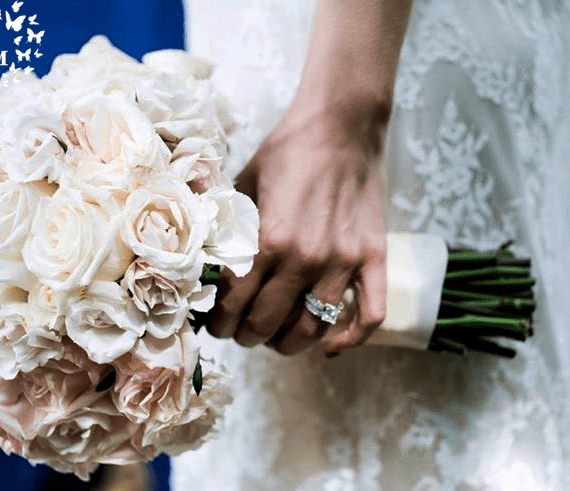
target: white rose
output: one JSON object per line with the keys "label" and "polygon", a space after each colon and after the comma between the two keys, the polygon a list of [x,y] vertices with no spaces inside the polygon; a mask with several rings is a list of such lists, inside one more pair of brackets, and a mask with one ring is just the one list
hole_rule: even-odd
{"label": "white rose", "polygon": [[171,49],[164,49],[146,53],[142,58],[142,63],[156,71],[181,76],[185,78],[191,77],[197,79],[209,79],[213,72],[213,68],[210,62],[205,59],[193,56],[183,50]]}
{"label": "white rose", "polygon": [[105,95],[87,95],[69,104],[62,116],[65,125],[66,137],[70,144],[66,157],[68,163],[74,170],[73,174],[76,181],[86,182],[95,187],[106,187],[130,190],[140,186],[153,174],[164,171],[171,157],[170,151],[155,131],[147,116],[138,108],[135,102],[129,100],[123,93],[113,93]]}
{"label": "white rose", "polygon": [[197,281],[195,287],[188,298],[188,306],[190,310],[201,312],[207,312],[212,309],[215,303],[216,293],[217,289],[215,285],[203,285]]}
{"label": "white rose", "polygon": [[121,283],[122,287],[129,291],[136,306],[144,316],[145,330],[153,336],[160,339],[165,339],[179,330],[191,310],[202,312],[207,312],[214,306],[216,290],[215,285],[202,285],[199,280],[188,281],[186,274],[175,272],[165,272],[149,265],[142,259],[138,258],[129,266]]}
{"label": "white rose", "polygon": [[194,393],[191,394],[187,405],[179,419],[168,426],[157,424],[153,422],[145,426],[145,433],[143,442],[154,446],[162,451],[174,456],[188,450],[197,448],[207,441],[211,439],[220,423],[226,405],[232,403],[232,392],[229,379],[225,374],[211,370],[204,364],[203,386],[199,396]]}
{"label": "white rose", "polygon": [[55,291],[49,286],[36,281],[28,293],[27,298],[28,305],[33,309],[35,319],[39,322],[54,330],[61,331],[63,327],[64,316],[67,308],[68,296],[64,293]]}
{"label": "white rose", "polygon": [[51,330],[46,326],[34,323],[29,306],[23,302],[19,304],[10,304],[3,306],[0,310],[0,377],[4,379],[13,379],[21,371],[28,372],[45,364],[48,360],[61,358],[63,351],[60,334]]}
{"label": "white rose", "polygon": [[100,282],[96,281],[86,290],[84,299],[71,303],[65,322],[67,335],[78,345],[84,349],[92,360],[98,363],[107,363],[112,361],[130,350],[134,346],[136,341],[144,332],[144,324],[143,319],[126,292],[116,282]]}
{"label": "white rose", "polygon": [[69,100],[90,93],[109,93],[113,91],[119,91],[127,95],[132,95],[133,79],[152,77],[152,70],[140,63],[112,45],[106,37],[96,34],[81,49],[78,54],[63,54],[56,57],[48,74],[42,78],[43,84],[49,89],[56,90],[65,94]]}
{"label": "white rose", "polygon": [[201,268],[204,263],[203,244],[208,234],[210,225],[217,211],[215,202],[204,202],[194,195],[185,183],[171,176],[162,175],[153,180],[149,188],[142,188],[132,193],[126,201],[123,221],[125,225],[121,229],[121,234],[126,245],[149,264],[163,271],[173,271],[189,273],[188,280],[197,279],[201,273]]}
{"label": "white rose", "polygon": [[123,415],[118,414],[110,398],[103,398],[72,417],[65,417],[46,427],[44,431],[31,440],[24,454],[25,458],[33,464],[46,464],[62,473],[75,473],[81,480],[88,481],[89,475],[102,463],[121,465],[149,460],[154,456],[140,451],[133,441],[139,429],[137,425],[132,423]]}
{"label": "white rose", "polygon": [[97,391],[96,386],[114,369],[109,365],[99,365],[89,360],[85,352],[67,338],[62,338],[59,344],[62,352],[57,359],[52,358],[43,365],[28,372],[19,372],[15,378],[8,381],[2,380],[0,390],[2,396],[0,400],[0,425],[19,438],[31,439],[62,418],[71,417],[107,394],[102,391]]}
{"label": "white rose", "polygon": [[0,281],[6,284],[15,285],[28,291],[35,282],[35,277],[26,268],[21,254],[22,248],[27,237],[41,197],[53,194],[55,188],[44,181],[38,181],[22,184],[18,184],[8,180],[0,184]]}
{"label": "white rose", "polygon": [[191,77],[187,78],[179,75],[161,73],[150,79],[137,81],[135,90],[139,107],[148,115],[156,130],[160,134],[171,150],[184,138],[193,137],[198,137],[206,139],[216,139],[222,149],[227,144],[227,136],[235,127],[235,123],[230,114],[221,103],[210,80],[197,80]]}
{"label": "white rose", "polygon": [[170,170],[186,182],[194,193],[202,193],[208,189],[215,186],[220,186],[231,187],[231,180],[222,172],[224,159],[226,154],[224,149],[220,149],[220,140],[213,138],[208,139],[197,137],[189,137],[182,140],[175,148],[172,154],[170,165]]}
{"label": "white rose", "polygon": [[[0,128],[4,129],[9,128],[13,125],[13,116],[18,113],[13,111],[45,95],[45,89],[42,83],[33,72],[29,74],[19,72],[17,75],[19,83],[15,85],[11,79],[7,84],[7,87],[0,86]],[[11,78],[15,75],[5,72],[0,80],[3,81],[4,77]]]}
{"label": "white rose", "polygon": [[41,282],[57,290],[67,290],[89,284],[92,279],[114,281],[121,277],[132,260],[132,254],[121,241],[119,233],[120,214],[110,198],[105,202],[88,193],[61,187],[53,196],[40,198],[39,206],[23,249],[23,256],[27,268],[37,276]]}
{"label": "white rose", "polygon": [[5,170],[14,182],[26,182],[40,180],[47,177],[51,181],[58,181],[61,173],[65,171],[65,134],[60,115],[64,105],[62,101],[52,94],[43,93],[13,108],[5,117],[9,118],[9,122],[0,133],[0,154]]}
{"label": "white rose", "polygon": [[158,72],[169,75],[175,87],[168,87],[170,90],[176,87],[183,87],[178,79],[186,80],[186,94],[193,94],[192,90],[187,89],[199,86],[191,82],[192,79],[199,80],[208,80],[208,84],[204,84],[208,91],[207,99],[211,100],[214,104],[216,116],[226,134],[230,134],[236,127],[236,123],[231,113],[228,102],[224,96],[219,93],[211,82],[209,82],[213,74],[213,67],[207,60],[189,55],[186,51],[182,50],[165,49],[152,52],[145,54],[142,59],[143,63]]}
{"label": "white rose", "polygon": [[193,284],[199,282],[188,282],[183,274],[177,273],[166,273],[150,265],[140,258],[132,263],[127,270],[121,284],[123,288],[128,289],[136,306],[144,316],[145,322],[145,330],[153,336],[162,339],[166,338],[178,331],[182,325],[188,314],[189,306],[188,298]]}
{"label": "white rose", "polygon": [[231,188],[213,187],[200,196],[205,201],[212,201],[216,203],[218,211],[210,229],[210,233],[204,244],[204,251],[207,257],[205,262],[227,266],[236,276],[243,276],[249,272],[253,264],[253,257],[258,251],[259,214],[256,207],[249,197]]}

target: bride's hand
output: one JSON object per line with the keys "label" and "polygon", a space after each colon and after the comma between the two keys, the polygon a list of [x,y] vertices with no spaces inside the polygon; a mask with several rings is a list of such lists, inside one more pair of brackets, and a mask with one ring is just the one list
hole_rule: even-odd
{"label": "bride's hand", "polygon": [[323,302],[338,304],[347,286],[352,286],[356,293],[355,305],[341,322],[346,329],[327,342],[324,352],[331,354],[363,343],[384,319],[386,287],[384,205],[379,162],[382,150],[382,138],[390,112],[396,67],[413,0],[318,0],[306,64],[295,99],[283,119],[262,145],[239,179],[238,187],[256,201],[261,216],[260,250],[251,273],[239,280],[227,272],[222,275],[216,305],[210,317],[210,332],[217,336],[234,338],[245,347],[266,342],[283,354],[296,353],[323,336],[329,326],[304,308],[305,293],[311,292]]}
{"label": "bride's hand", "polygon": [[283,355],[296,353],[322,337],[329,325],[304,308],[305,294],[311,291],[317,298],[329,303],[338,304],[347,286],[353,286],[356,293],[356,309],[343,319],[346,329],[326,343],[325,352],[331,354],[363,343],[383,320],[385,307],[385,238],[383,190],[380,167],[381,137],[387,118],[381,111],[368,105],[361,107],[355,104],[308,110],[309,102],[297,99],[280,123],[268,137],[238,179],[238,188],[252,197],[259,207],[261,220],[260,237],[260,252],[255,259],[253,270],[243,278],[237,278],[229,271],[222,273],[216,306],[210,317],[209,332],[218,337],[232,337],[245,347],[267,342]]}

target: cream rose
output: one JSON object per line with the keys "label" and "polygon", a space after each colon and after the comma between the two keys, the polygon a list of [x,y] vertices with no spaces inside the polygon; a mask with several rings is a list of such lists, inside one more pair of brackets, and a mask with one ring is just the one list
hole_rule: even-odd
{"label": "cream rose", "polygon": [[68,290],[89,284],[93,279],[108,281],[113,281],[121,277],[132,260],[132,252],[128,250],[122,242],[119,233],[120,213],[111,199],[104,200],[86,192],[61,187],[52,197],[42,197],[29,234],[23,248],[23,255],[26,267],[38,277],[42,283],[58,291]]}
{"label": "cream rose", "polygon": [[33,464],[46,464],[58,471],[64,473],[73,472],[84,481],[89,481],[89,475],[102,463],[121,465],[149,460],[158,453],[153,449],[141,449],[137,442],[141,438],[136,435],[141,432],[138,426],[132,423],[123,415],[118,414],[109,396],[105,395],[72,416],[66,416],[49,425],[43,425],[40,432],[33,439],[24,442],[25,449],[23,455]]}
{"label": "cream rose", "polygon": [[77,344],[85,350],[91,359],[99,363],[108,363],[132,349],[138,337],[142,336],[145,328],[144,320],[125,291],[116,282],[102,282],[94,281],[85,292],[85,298],[71,304],[65,321],[67,335]]}
{"label": "cream rose", "polygon": [[212,64],[205,59],[193,56],[183,50],[169,49],[164,49],[146,53],[142,58],[142,63],[156,71],[180,76],[184,78],[208,79],[212,76],[213,70]]}
{"label": "cream rose", "polygon": [[214,138],[210,139],[195,137],[189,137],[182,140],[176,147],[173,152],[170,164],[170,170],[186,182],[194,193],[202,193],[215,186],[223,186],[228,188],[232,186],[230,179],[222,172],[222,167],[225,156],[225,150],[220,149],[219,140]]}
{"label": "cream rose", "polygon": [[61,358],[63,351],[60,334],[43,325],[39,325],[34,322],[32,310],[26,303],[15,303],[4,305],[0,310],[0,378],[8,380],[17,376],[19,372],[29,372],[40,366],[44,365],[48,360]]}
{"label": "cream rose", "polygon": [[196,336],[187,321],[178,333],[166,339],[158,339],[148,334],[139,340],[136,348],[133,352],[122,357],[114,363],[117,373],[117,380],[114,387],[113,398],[117,407],[133,422],[145,424],[145,435],[142,440],[142,446],[152,445],[150,435],[174,424],[186,416],[191,397],[191,380],[198,360],[199,344]]}
{"label": "cream rose", "polygon": [[188,274],[187,279],[190,281],[199,277],[204,260],[202,249],[212,221],[217,211],[214,201],[205,202],[192,192],[185,183],[171,176],[163,175],[154,179],[148,188],[142,188],[132,193],[126,201],[123,221],[124,225],[121,229],[122,238],[128,247],[149,264],[165,272],[174,271]]}
{"label": "cream rose", "polygon": [[29,450],[25,455],[32,463],[45,463],[62,472],[74,472],[84,480],[101,463],[111,461],[115,463],[141,460],[148,456],[139,453],[130,441],[139,429],[119,413],[113,403],[109,389],[113,386],[114,370],[111,365],[99,365],[90,360],[84,351],[68,339],[64,338],[65,353],[61,361],[48,363],[45,367],[19,377],[19,387],[18,408],[6,405],[6,413],[11,415],[25,431]]}
{"label": "cream rose", "polygon": [[[113,391],[113,398],[117,407],[123,413],[133,422],[160,425],[167,425],[178,419],[187,405],[190,394],[190,383],[198,358],[199,346],[195,336],[187,321],[181,330],[176,334],[162,341],[148,334],[139,340],[133,353],[123,356],[114,363],[117,373],[117,379]],[[148,443],[143,440],[143,446]]]}
{"label": "cream rose", "polygon": [[0,447],[4,452],[7,455],[14,453],[21,455],[23,455],[26,450],[25,444],[22,440],[17,438],[12,434],[0,426]]}
{"label": "cream rose", "polygon": [[121,284],[124,289],[128,289],[136,306],[144,316],[145,322],[145,330],[153,336],[163,339],[178,331],[186,318],[189,309],[187,296],[189,288],[188,283],[181,274],[166,274],[139,258],[132,263],[127,270]]}
{"label": "cream rose", "polygon": [[147,116],[123,93],[97,94],[85,96],[70,103],[62,115],[66,137],[70,144],[66,157],[68,164],[72,169],[75,181],[88,183],[96,187],[120,188],[126,190],[135,189],[147,181],[150,175],[164,171],[171,157],[170,151],[155,131]]}
{"label": "cream rose", "polygon": [[175,456],[190,449],[197,448],[212,438],[220,424],[225,406],[231,403],[233,399],[228,376],[222,373],[211,371],[206,366],[202,389],[199,396],[194,393],[190,396],[188,404],[180,418],[168,427],[155,424],[147,424],[145,428],[145,435],[143,440],[146,444],[155,446],[170,455]]}
{"label": "cream rose", "polygon": [[21,254],[22,248],[27,237],[41,197],[53,194],[55,188],[44,181],[36,181],[28,183],[20,184],[8,180],[0,183],[0,281],[5,284],[14,285],[27,290],[34,284],[35,278],[26,268]]}
{"label": "cream rose", "polygon": [[52,288],[37,281],[29,291],[27,297],[28,304],[33,311],[35,320],[40,323],[49,326],[50,329],[62,332],[64,319],[69,299],[65,292],[54,291]]}
{"label": "cream rose", "polygon": [[64,417],[71,417],[105,395],[96,390],[98,383],[113,369],[108,365],[98,365],[88,359],[85,353],[67,338],[63,338],[60,343],[62,352],[57,360],[51,359],[43,366],[28,372],[20,372],[13,380],[1,381],[0,418],[0,425],[8,429],[19,438],[30,440],[39,434],[46,425],[52,425]]}
{"label": "cream rose", "polygon": [[[132,263],[121,282],[121,286],[130,293],[135,304],[144,317],[145,330],[153,336],[160,339],[164,339],[177,332],[181,327],[189,314],[189,309],[207,313],[213,306],[215,301],[216,286],[212,285],[202,285],[198,280],[188,281],[188,275],[175,272],[163,272],[139,258]],[[191,274],[190,277],[196,277],[198,274]]]}
{"label": "cream rose", "polygon": [[256,207],[250,198],[234,189],[217,186],[206,191],[201,197],[205,202],[212,202],[216,204],[218,209],[216,216],[210,228],[210,232],[204,244],[204,251],[207,257],[205,262],[227,266],[236,276],[243,276],[249,272],[253,264],[253,257],[258,251],[259,214]]}
{"label": "cream rose", "polygon": [[86,94],[98,92],[107,94],[113,91],[121,92],[128,96],[132,95],[133,80],[140,78],[147,78],[153,76],[152,70],[113,46],[106,37],[99,35],[92,37],[81,49],[78,54],[63,54],[56,57],[49,73],[42,78],[42,82],[48,90],[56,90],[65,94],[70,100]]}
{"label": "cream rose", "polygon": [[161,74],[155,78],[137,82],[136,90],[138,103],[142,110],[148,115],[156,130],[168,144],[175,144],[187,137],[216,138],[225,143],[226,137],[225,128],[218,116],[218,110],[210,81],[198,81],[191,78],[187,79]]}
{"label": "cream rose", "polygon": [[6,170],[12,181],[19,182],[35,181],[47,178],[52,182],[58,181],[61,175],[65,170],[65,149],[66,141],[64,129],[60,116],[63,106],[63,102],[53,95],[45,94],[31,101],[27,101],[11,111],[12,115],[12,124],[0,132],[0,153]]}

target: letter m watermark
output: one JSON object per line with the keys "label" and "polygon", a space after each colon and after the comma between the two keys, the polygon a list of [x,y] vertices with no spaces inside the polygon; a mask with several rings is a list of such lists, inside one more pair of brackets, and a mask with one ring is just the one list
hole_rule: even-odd
{"label": "letter m watermark", "polygon": [[5,66],[7,65],[6,61],[6,57],[7,51],[2,51],[0,54],[0,66]]}

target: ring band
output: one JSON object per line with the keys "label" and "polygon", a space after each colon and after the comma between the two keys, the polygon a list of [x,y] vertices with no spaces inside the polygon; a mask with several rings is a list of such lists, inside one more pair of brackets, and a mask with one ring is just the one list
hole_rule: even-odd
{"label": "ring band", "polygon": [[318,299],[311,293],[307,293],[305,296],[305,306],[309,312],[318,317],[325,322],[334,325],[345,307],[343,301],[336,305],[324,302]]}

